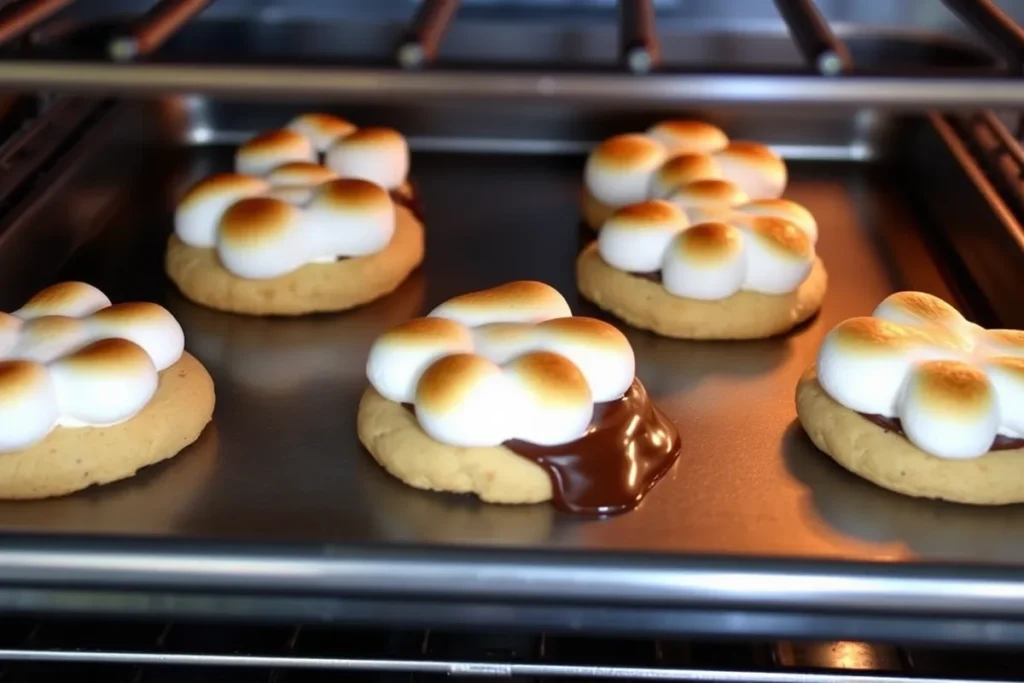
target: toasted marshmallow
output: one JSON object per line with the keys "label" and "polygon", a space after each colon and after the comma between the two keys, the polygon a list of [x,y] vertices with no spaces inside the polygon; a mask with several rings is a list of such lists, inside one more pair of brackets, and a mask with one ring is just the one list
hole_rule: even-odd
{"label": "toasted marshmallow", "polygon": [[685,211],[691,223],[725,220],[731,215],[733,208],[748,201],[747,195],[735,184],[726,180],[709,179],[697,181],[680,187],[670,195],[668,201]]}
{"label": "toasted marshmallow", "polygon": [[912,369],[908,378],[899,416],[903,430],[909,440],[922,449],[937,456],[952,459],[974,458],[984,454],[990,449],[998,430],[1000,418],[995,392],[984,372],[970,365],[956,361],[939,360],[921,363]]}
{"label": "toasted marshmallow", "polygon": [[541,348],[565,357],[579,368],[588,385],[594,402],[605,402],[619,399],[631,385],[635,375],[635,358],[631,346],[623,333],[613,326],[600,320],[583,317],[567,317],[546,321],[538,326],[541,334]]}
{"label": "toasted marshmallow", "polygon": [[756,143],[746,142],[733,142],[725,149],[716,153],[714,157],[722,171],[723,177],[734,183],[752,199],[775,198],[780,197],[787,185],[787,171],[784,161],[767,147]]}
{"label": "toasted marshmallow", "polygon": [[999,404],[1001,423],[1000,433],[1011,437],[1024,438],[1024,357],[1004,357],[993,357],[984,368],[989,379],[995,389]]}
{"label": "toasted marshmallow", "polygon": [[19,338],[7,356],[12,359],[30,360],[42,363],[48,363],[59,357],[72,352],[91,341],[87,325],[81,319],[66,316],[52,315],[29,319],[21,326]]}
{"label": "toasted marshmallow", "polygon": [[432,310],[428,316],[448,318],[469,327],[474,327],[494,322],[522,322],[536,323],[551,319],[571,316],[571,310],[565,300],[557,290],[546,284],[534,281],[516,281],[486,290],[454,297]]}
{"label": "toasted marshmallow", "polygon": [[722,180],[721,169],[711,156],[704,154],[682,154],[669,158],[652,177],[648,194],[654,199],[667,199],[680,188],[691,183],[704,180]]}
{"label": "toasted marshmallow", "polygon": [[237,173],[256,176],[264,176],[281,165],[293,162],[302,162],[317,163],[318,156],[311,140],[301,133],[294,130],[280,129],[263,133],[253,138],[241,146],[236,153],[235,165]]}
{"label": "toasted marshmallow", "polygon": [[962,315],[953,307],[946,302],[933,296],[919,292],[899,292],[886,297],[873,311],[872,316],[907,325],[938,325],[958,328],[966,322]]}
{"label": "toasted marshmallow", "polygon": [[808,235],[792,224],[777,218],[758,216],[751,219],[746,232],[746,273],[744,288],[768,294],[784,294],[795,290],[808,276],[814,263],[815,255]]}
{"label": "toasted marshmallow", "polygon": [[56,390],[49,371],[45,365],[33,361],[15,360],[0,361],[0,452],[11,452],[26,448],[43,439],[57,422],[59,415]]}
{"label": "toasted marshmallow", "polygon": [[131,341],[113,338],[98,341],[56,361],[49,368],[56,387],[61,416],[59,424],[69,426],[111,426],[129,419],[142,410],[155,393],[158,383],[157,370],[146,351]]}
{"label": "toasted marshmallow", "polygon": [[664,253],[675,235],[686,228],[688,224],[684,213],[674,205],[662,200],[650,200],[628,205],[616,211],[602,226],[598,239],[598,249],[603,260],[613,267],[628,272],[645,273],[657,271],[661,266]]}
{"label": "toasted marshmallow", "polygon": [[584,173],[586,188],[597,201],[615,208],[645,200],[653,176],[664,162],[668,154],[664,145],[651,137],[638,134],[625,134],[609,138],[596,147],[587,160]]}
{"label": "toasted marshmallow", "polygon": [[729,143],[728,137],[722,130],[711,124],[696,120],[666,120],[654,125],[647,131],[647,135],[659,141],[673,154],[708,154],[720,151],[726,148]]}
{"label": "toasted marshmallow", "polygon": [[510,380],[499,366],[479,355],[467,354],[455,354],[441,358],[427,368],[417,385],[415,400],[416,415],[420,425],[427,434],[437,440],[454,446],[469,447],[496,446],[514,437],[515,422],[524,409],[520,401],[522,393],[510,387]]}
{"label": "toasted marshmallow", "polygon": [[276,187],[314,187],[338,177],[334,171],[318,164],[307,162],[294,162],[281,165],[273,169],[266,177],[267,182]]}
{"label": "toasted marshmallow", "polygon": [[1002,355],[1014,357],[1024,357],[1024,331],[1000,329],[980,330],[978,335],[982,344],[994,355]]}
{"label": "toasted marshmallow", "polygon": [[219,258],[224,267],[240,277],[252,279],[266,279],[280,276],[300,268],[307,260],[310,247],[306,242],[303,227],[304,214],[298,209],[285,201],[264,197],[255,197],[242,200],[234,204],[224,213],[219,225],[217,248]]}
{"label": "toasted marshmallow", "polygon": [[870,317],[850,318],[836,326],[823,340],[817,359],[818,381],[830,396],[843,405],[857,412],[894,417],[898,415],[898,401],[906,378],[911,368],[927,347],[927,338],[914,329],[897,323]]}
{"label": "toasted marshmallow", "polygon": [[373,182],[389,190],[399,189],[406,181],[410,165],[408,144],[403,136],[394,129],[369,127],[360,129],[339,140],[326,152],[326,165],[341,177],[358,178]]}
{"label": "toasted marshmallow", "polygon": [[57,316],[84,317],[110,305],[110,301],[103,292],[86,283],[70,281],[53,285],[42,290],[34,296],[21,308],[12,314],[23,320],[30,320],[45,316]]}
{"label": "toasted marshmallow", "polygon": [[353,257],[373,254],[385,248],[390,242],[395,230],[396,216],[393,203],[387,191],[382,187],[371,182],[354,178],[331,180],[318,187],[305,212],[306,227],[313,250],[313,258],[328,258],[332,260],[339,256]]}
{"label": "toasted marshmallow", "polygon": [[17,343],[22,323],[20,319],[13,315],[0,312],[0,358],[5,358]]}
{"label": "toasted marshmallow", "polygon": [[367,362],[367,376],[372,386],[386,399],[400,403],[411,403],[415,400],[416,387],[424,371],[438,359],[452,354],[471,353],[474,348],[473,336],[469,329],[459,323],[443,318],[432,317],[413,319],[381,335],[372,345]]}
{"label": "toasted marshmallow", "polygon": [[287,124],[286,128],[299,133],[309,139],[317,152],[324,153],[337,141],[355,132],[357,128],[354,124],[335,116],[321,113],[307,113],[297,117]]}
{"label": "toasted marshmallow", "polygon": [[593,400],[588,382],[577,365],[562,355],[548,352],[532,352],[518,357],[504,368],[509,387],[522,394],[514,399],[517,410],[511,417],[516,423],[512,432],[516,438],[540,445],[555,445],[574,441],[585,434],[593,416]]}
{"label": "toasted marshmallow", "polygon": [[213,248],[216,243],[217,229],[220,219],[228,207],[241,199],[262,194],[271,188],[266,180],[251,176],[235,174],[217,174],[204,179],[191,188],[177,206],[174,219],[175,233],[183,242],[191,246],[202,248]]}
{"label": "toasted marshmallow", "polygon": [[663,285],[668,292],[677,296],[703,300],[717,300],[726,298],[738,292],[743,286],[746,274],[743,235],[738,228],[722,223],[711,222],[696,225],[678,235],[666,251],[661,268]]}
{"label": "toasted marshmallow", "polygon": [[151,360],[157,371],[162,371],[178,361],[184,350],[184,334],[180,325],[171,313],[157,304],[148,302],[132,302],[112,305],[98,311],[88,319],[87,323],[95,338],[117,338],[131,341],[144,350]]}
{"label": "toasted marshmallow", "polygon": [[760,199],[736,206],[735,211],[741,214],[749,216],[767,216],[782,219],[796,226],[806,233],[812,244],[816,243],[818,236],[817,222],[811,212],[801,205],[786,199],[777,198],[775,199]]}
{"label": "toasted marshmallow", "polygon": [[533,350],[540,348],[540,331],[539,326],[532,323],[510,323],[498,322],[477,326],[472,329],[474,351],[501,366],[516,357]]}

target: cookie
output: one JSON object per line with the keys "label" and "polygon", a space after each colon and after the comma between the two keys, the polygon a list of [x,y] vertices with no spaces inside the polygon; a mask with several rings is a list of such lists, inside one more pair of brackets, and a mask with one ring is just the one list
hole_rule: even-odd
{"label": "cookie", "polygon": [[215,249],[188,246],[175,234],[169,238],[165,264],[168,275],[186,297],[199,304],[219,310],[252,315],[273,315],[292,316],[318,312],[346,310],[375,300],[395,290],[422,261],[424,253],[424,237],[422,224],[404,206],[396,206],[395,230],[390,242],[380,251],[368,255],[344,259],[328,263],[310,263],[281,276],[263,279],[248,279],[236,276],[222,265]]}
{"label": "cookie", "polygon": [[584,188],[581,194],[581,215],[584,224],[596,232],[614,212],[615,208],[604,204],[599,201],[592,195],[588,189]]}
{"label": "cookie", "polygon": [[1024,502],[1024,448],[991,451],[980,457],[968,459],[941,458],[923,451],[898,432],[887,430],[834,400],[819,384],[817,371],[812,367],[802,376],[796,390],[797,411],[801,424],[814,444],[847,470],[884,488],[904,495],[978,505],[1001,505]]}
{"label": "cookie", "polygon": [[184,353],[176,363],[161,373],[157,390],[145,408],[128,421],[109,427],[56,428],[41,441],[20,451],[0,454],[0,499],[36,499],[65,495],[94,485],[108,483],[130,477],[142,468],[173,457],[195,441],[211,421],[215,398],[212,379],[204,367],[188,353]]}
{"label": "cookie", "polygon": [[750,291],[741,291],[721,300],[701,300],[671,295],[660,282],[614,268],[606,263],[599,254],[597,243],[591,243],[580,253],[576,266],[578,287],[583,296],[601,308],[632,325],[668,337],[687,339],[751,339],[768,337],[783,333],[809,319],[820,309],[827,287],[827,274],[821,259],[815,259],[809,275],[794,291],[784,294],[766,294]]}
{"label": "cookie", "polygon": [[473,494],[488,503],[523,504],[547,501],[552,498],[552,485],[547,473],[539,466],[503,446],[477,447],[456,447],[434,440],[423,432],[412,412],[398,403],[386,399],[369,386],[361,399],[358,411],[357,428],[359,439],[376,461],[391,474],[413,488],[436,491]]}

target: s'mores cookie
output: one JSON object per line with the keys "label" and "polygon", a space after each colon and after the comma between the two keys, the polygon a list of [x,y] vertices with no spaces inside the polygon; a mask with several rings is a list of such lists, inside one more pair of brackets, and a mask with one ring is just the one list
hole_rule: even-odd
{"label": "s'mores cookie", "polygon": [[820,308],[827,286],[827,272],[815,252],[818,225],[806,208],[781,198],[751,201],[743,190],[727,180],[697,180],[673,189],[668,199],[652,199],[630,204],[613,212],[600,229],[597,241],[586,246],[577,259],[577,284],[584,297],[630,324],[668,337],[692,339],[744,339],[768,337],[785,332],[814,315]]}
{"label": "s'mores cookie", "polygon": [[885,299],[869,317],[850,318],[834,328],[823,341],[815,366],[806,371],[796,389],[797,410],[801,423],[815,445],[847,469],[884,488],[907,495],[981,505],[995,505],[1024,502],[1024,332],[1012,330],[986,330],[964,319],[952,306],[933,296],[917,292],[900,292]]}
{"label": "s'mores cookie", "polygon": [[629,342],[617,328],[595,319],[574,317],[559,292],[540,282],[522,281],[450,299],[423,318],[414,319],[380,336],[372,347],[367,364],[368,387],[360,404],[357,423],[360,440],[386,470],[413,488],[477,494],[483,501],[497,503],[533,503],[551,500],[564,511],[604,515],[634,508],[678,457],[680,442],[675,426],[655,407],[634,373],[635,361]]}
{"label": "s'mores cookie", "polygon": [[210,421],[214,405],[213,381],[201,364],[185,351],[182,328],[170,313],[154,303],[112,303],[101,291],[84,283],[67,282],[45,289],[14,313],[0,313],[0,499],[43,498],[67,494],[91,486],[130,477],[144,467],[171,457],[196,440]]}
{"label": "s'mores cookie", "polygon": [[395,290],[422,261],[424,248],[423,228],[416,195],[408,181],[409,151],[403,135],[389,128],[361,127],[325,114],[305,114],[284,128],[259,135],[238,148],[234,172],[209,176],[188,191],[177,207],[174,232],[168,243],[165,266],[170,277],[187,298],[214,309],[253,315],[292,315],[348,309],[377,299]]}
{"label": "s'mores cookie", "polygon": [[727,180],[749,199],[774,199],[781,196],[787,184],[788,174],[784,161],[767,147],[754,142],[732,141],[717,127],[700,121],[668,120],[657,124],[644,133],[630,133],[613,136],[600,144],[592,151],[586,162],[581,207],[583,221],[595,231],[618,209],[649,199],[667,199],[678,187],[702,180]]}

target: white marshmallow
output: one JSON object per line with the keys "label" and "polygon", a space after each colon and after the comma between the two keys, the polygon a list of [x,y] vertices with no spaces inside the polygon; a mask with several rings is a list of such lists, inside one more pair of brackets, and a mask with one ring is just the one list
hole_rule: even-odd
{"label": "white marshmallow", "polygon": [[500,367],[480,355],[448,355],[433,363],[423,374],[417,386],[415,402],[416,416],[423,431],[438,441],[459,447],[481,447],[496,446],[514,437],[515,416],[522,414],[522,407],[517,400],[522,395],[510,386],[508,378]]}
{"label": "white marshmallow", "polygon": [[520,394],[514,398],[516,410],[511,416],[514,421],[513,437],[532,443],[548,446],[575,441],[587,432],[594,412],[593,401],[587,382],[579,368],[570,360],[556,353],[535,352],[520,356],[504,367],[508,388]]}
{"label": "white marshmallow", "polygon": [[327,258],[332,260],[340,256],[355,257],[376,253],[387,247],[393,236],[396,224],[396,214],[393,203],[385,189],[370,182],[357,179],[342,179],[326,183],[317,188],[305,212],[305,228],[308,232],[308,241],[313,247],[313,258]]}
{"label": "white marshmallow", "polygon": [[603,225],[598,236],[598,250],[603,260],[613,267],[628,272],[643,273],[656,272],[661,266],[664,253],[675,235],[687,227],[686,216],[676,206],[660,200],[651,200],[624,207],[615,212]]}
{"label": "white marshmallow", "polygon": [[587,190],[599,202],[615,208],[646,200],[652,177],[668,156],[665,146],[653,138],[636,134],[614,136],[600,144],[588,157],[584,173]]}
{"label": "white marshmallow", "polygon": [[267,279],[281,276],[298,269],[309,260],[311,248],[304,229],[304,215],[299,209],[284,201],[263,197],[244,199],[230,207],[222,217],[218,231],[217,254],[224,267],[239,277],[250,279]]}
{"label": "white marshmallow", "polygon": [[57,393],[48,369],[42,364],[30,361],[0,360],[0,452],[10,452],[22,450],[40,441],[51,431],[59,416]]}
{"label": "white marshmallow", "polygon": [[530,323],[499,323],[483,324],[472,329],[473,345],[475,352],[502,366],[516,357],[533,350],[540,348],[540,331],[537,325]]}
{"label": "white marshmallow", "polygon": [[659,199],[669,199],[679,188],[697,181],[722,179],[721,169],[711,156],[704,154],[683,154],[671,157],[664,163],[652,177],[648,193],[650,198]]}
{"label": "white marshmallow", "polygon": [[216,245],[217,227],[222,216],[229,207],[241,199],[262,194],[269,190],[270,186],[265,180],[251,176],[231,174],[222,174],[206,178],[191,189],[177,206],[174,219],[175,233],[185,244],[200,248],[212,248]]}
{"label": "white marshmallow", "polygon": [[662,283],[666,290],[673,295],[701,300],[718,300],[727,298],[741,290],[746,277],[746,265],[744,257],[744,238],[742,232],[735,227],[721,223],[705,223],[695,226],[678,235],[666,251],[661,267]]}
{"label": "white marshmallow", "polygon": [[448,300],[430,312],[429,317],[444,317],[470,327],[496,322],[525,322],[536,323],[551,319],[572,316],[571,310],[565,300],[557,290],[546,284],[534,281],[517,281],[482,291],[458,296]]}
{"label": "white marshmallow", "polygon": [[0,358],[7,357],[10,352],[18,342],[22,321],[18,318],[10,314],[0,312]]}
{"label": "white marshmallow", "polygon": [[745,244],[746,270],[743,288],[767,294],[783,294],[794,291],[809,275],[815,259],[814,253],[808,236],[790,223],[767,217],[755,217],[745,232],[746,237]]}
{"label": "white marshmallow", "polygon": [[570,317],[547,321],[539,325],[541,336],[541,349],[552,352],[565,357],[578,367],[586,381],[595,402],[607,402],[620,398],[631,385],[635,376],[635,355],[626,337],[614,326],[596,319],[580,317]]}
{"label": "white marshmallow", "polygon": [[998,357],[990,360],[985,366],[986,373],[995,390],[998,399],[1000,419],[1000,434],[1017,438],[1024,438],[1024,358]]}
{"label": "white marshmallow", "polygon": [[317,163],[318,156],[311,140],[297,131],[286,129],[280,129],[259,134],[241,146],[236,153],[236,172],[243,175],[262,176],[267,174],[277,167],[285,164],[297,162]]}
{"label": "white marshmallow", "polygon": [[[988,452],[996,435],[1000,420],[998,405],[993,388],[983,373],[972,366],[954,361],[931,361],[916,365],[908,376],[904,395],[901,402],[899,416],[904,433],[911,442],[923,450],[942,458],[955,459],[975,458]],[[956,382],[946,382],[942,380],[955,374]]]}
{"label": "white marshmallow", "polygon": [[91,341],[89,331],[85,323],[77,318],[55,315],[29,319],[21,327],[19,338],[9,353],[7,358],[29,360],[48,364],[55,359],[74,351]]}
{"label": "white marshmallow", "polygon": [[70,281],[56,284],[42,290],[30,299],[23,307],[11,314],[25,321],[45,316],[84,317],[110,305],[110,301],[103,292],[86,283]]}
{"label": "white marshmallow", "polygon": [[178,361],[184,350],[184,333],[179,323],[170,312],[157,304],[146,302],[133,302],[112,305],[97,312],[85,321],[90,330],[90,336],[95,339],[117,338],[128,340],[136,344],[145,351],[158,371],[163,371]]}
{"label": "white marshmallow", "polygon": [[437,360],[451,354],[472,353],[474,348],[473,336],[469,329],[453,321],[437,318],[418,318],[409,321],[381,335],[372,345],[367,362],[367,376],[371,384],[382,397],[400,403],[412,403],[415,397],[416,387],[424,371]]}
{"label": "white marshmallow", "polygon": [[717,127],[703,121],[689,120],[669,120],[660,122],[648,129],[647,134],[661,143],[675,154],[708,154],[726,149],[729,141],[725,133]]}
{"label": "white marshmallow", "polygon": [[328,114],[314,113],[307,113],[297,117],[287,124],[286,128],[299,133],[308,138],[319,153],[324,153],[338,140],[356,131],[355,125],[343,119]]}
{"label": "white marshmallow", "polygon": [[755,143],[741,142],[733,142],[725,149],[718,152],[713,155],[722,172],[722,177],[734,183],[752,199],[775,198],[780,197],[787,185],[787,171],[784,161],[767,147]]}
{"label": "white marshmallow", "polygon": [[363,128],[335,142],[326,154],[326,165],[342,178],[356,178],[370,181],[390,190],[398,190],[406,181],[410,165],[408,144],[403,136],[395,130],[387,128]]}
{"label": "white marshmallow", "polygon": [[735,207],[735,211],[741,214],[751,216],[767,216],[782,219],[794,225],[807,234],[813,244],[817,242],[818,234],[817,222],[811,212],[804,207],[794,202],[784,199],[765,199],[755,200]]}

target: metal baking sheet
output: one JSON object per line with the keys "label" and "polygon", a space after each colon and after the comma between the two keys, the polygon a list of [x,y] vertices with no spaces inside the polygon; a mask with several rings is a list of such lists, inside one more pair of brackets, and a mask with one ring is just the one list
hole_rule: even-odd
{"label": "metal baking sheet", "polygon": [[[892,291],[914,288],[954,300],[903,193],[905,180],[883,168],[845,163],[794,162],[787,196],[807,206],[821,222],[820,252],[830,271],[830,290],[820,316],[787,336],[755,342],[691,342],[667,340],[623,326],[636,352],[639,375],[659,405],[675,420],[684,439],[679,463],[636,512],[606,520],[585,520],[557,513],[549,504],[514,507],[482,505],[471,498],[412,490],[384,473],[361,448],[354,433],[356,405],[365,386],[364,359],[375,335],[457,294],[521,278],[540,279],[560,289],[577,314],[603,316],[575,293],[573,263],[583,241],[576,212],[582,162],[577,156],[416,153],[412,165],[426,211],[427,257],[423,268],[388,298],[350,313],[296,319],[254,319],[209,311],[186,302],[168,283],[160,268],[163,243],[171,227],[172,202],[194,178],[231,167],[230,146],[185,146],[158,154],[136,178],[109,164],[93,175],[93,185],[56,195],[57,210],[84,241],[69,246],[66,264],[33,262],[39,280],[83,279],[105,289],[115,300],[152,299],[169,307],[185,328],[188,348],[211,369],[218,397],[214,422],[197,444],[169,462],[149,468],[130,480],[50,501],[0,504],[0,528],[6,532],[299,543],[338,546],[450,545],[697,555],[729,553],[754,558],[806,558],[869,561],[933,560],[1024,561],[1024,508],[977,509],[906,498],[881,490],[847,473],[813,448],[795,421],[793,390],[800,373],[813,361],[822,336],[841,319],[865,313]],[[9,234],[0,249],[16,249],[20,242]]]}

